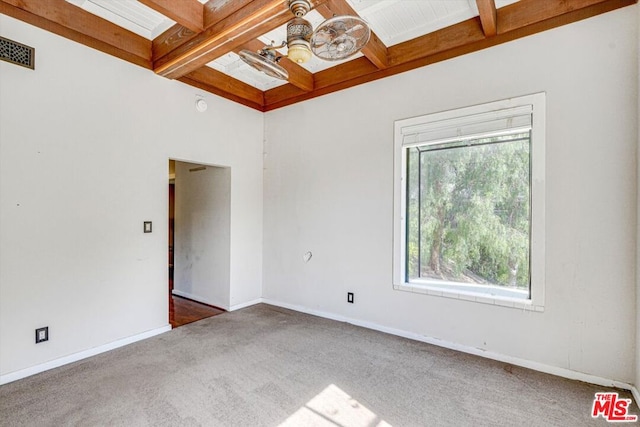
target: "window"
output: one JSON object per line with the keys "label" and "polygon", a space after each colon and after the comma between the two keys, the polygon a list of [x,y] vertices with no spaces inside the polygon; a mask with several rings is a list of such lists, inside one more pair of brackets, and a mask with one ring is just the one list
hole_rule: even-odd
{"label": "window", "polygon": [[544,302],[544,110],[545,94],[532,95],[398,121],[395,125],[395,178],[394,289],[542,311]]}

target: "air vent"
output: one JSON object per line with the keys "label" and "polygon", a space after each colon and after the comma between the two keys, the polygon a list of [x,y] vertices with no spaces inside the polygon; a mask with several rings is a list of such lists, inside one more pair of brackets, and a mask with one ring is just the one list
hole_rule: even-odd
{"label": "air vent", "polygon": [[35,69],[35,49],[8,39],[0,37],[0,60],[1,60],[32,69]]}

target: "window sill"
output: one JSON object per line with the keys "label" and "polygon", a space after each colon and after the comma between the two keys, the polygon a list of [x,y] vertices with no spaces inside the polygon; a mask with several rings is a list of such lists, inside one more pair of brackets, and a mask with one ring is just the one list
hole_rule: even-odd
{"label": "window sill", "polygon": [[441,287],[431,286],[424,284],[405,283],[400,285],[394,284],[394,290],[404,291],[434,296],[449,298],[498,306],[519,309],[524,311],[539,312],[544,312],[544,306],[533,304],[532,300],[527,300],[476,293],[472,292],[447,290]]}

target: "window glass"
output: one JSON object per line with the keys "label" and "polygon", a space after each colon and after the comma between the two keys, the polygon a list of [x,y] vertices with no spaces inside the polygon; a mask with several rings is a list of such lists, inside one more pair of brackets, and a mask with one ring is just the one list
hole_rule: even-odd
{"label": "window glass", "polygon": [[544,194],[545,94],[541,93],[396,121],[395,125],[394,238],[394,289],[514,307],[523,307],[543,311],[544,295]]}

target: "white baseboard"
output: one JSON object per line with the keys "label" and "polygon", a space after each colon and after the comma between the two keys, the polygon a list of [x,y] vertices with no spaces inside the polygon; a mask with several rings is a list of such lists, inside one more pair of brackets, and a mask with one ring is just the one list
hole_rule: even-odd
{"label": "white baseboard", "polygon": [[253,300],[237,304],[230,306],[227,304],[221,304],[213,302],[199,296],[175,289],[171,292],[175,295],[189,299],[195,301],[209,305],[221,308],[227,311],[233,311],[248,307],[263,302],[263,298],[258,298]]}
{"label": "white baseboard", "polygon": [[593,375],[553,366],[529,360],[487,351],[410,332],[384,326],[370,322],[363,321],[332,313],[312,309],[269,299],[262,299],[263,303],[280,307],[333,320],[349,323],[358,326],[442,347],[495,360],[573,380],[581,381],[605,387],[613,387],[631,391],[636,401],[640,405],[640,394],[636,388],[630,384]]}
{"label": "white baseboard", "polygon": [[630,390],[633,396],[636,403],[636,404],[640,406],[640,393],[636,387],[632,385]]}
{"label": "white baseboard", "polygon": [[0,376],[0,385],[8,383],[55,368],[87,358],[108,351],[149,338],[171,330],[171,324],[166,326],[147,331],[130,337],[125,338],[93,348],[79,352],[27,368]]}
{"label": "white baseboard", "polygon": [[228,310],[228,305],[224,304],[220,304],[206,299],[206,298],[186,292],[175,289],[173,289],[172,294],[195,301],[212,306],[224,309],[224,310]]}
{"label": "white baseboard", "polygon": [[254,305],[264,302],[262,298],[258,298],[258,299],[253,300],[242,303],[237,304],[229,307],[228,311],[234,311]]}
{"label": "white baseboard", "polygon": [[[487,351],[422,335],[351,318],[344,316],[269,299],[260,298],[232,306],[229,311],[237,310],[259,303],[263,303],[329,319],[348,323],[358,326],[387,333],[478,356],[507,363],[569,379],[581,381],[605,387],[614,387],[631,391],[636,403],[640,402],[640,393],[635,386],[622,382],[537,362]],[[76,353],[31,367],[0,376],[0,385],[8,383],[108,351],[172,330],[170,324],[166,326],[125,338],[97,347]],[[180,295],[175,290],[175,294]]]}

